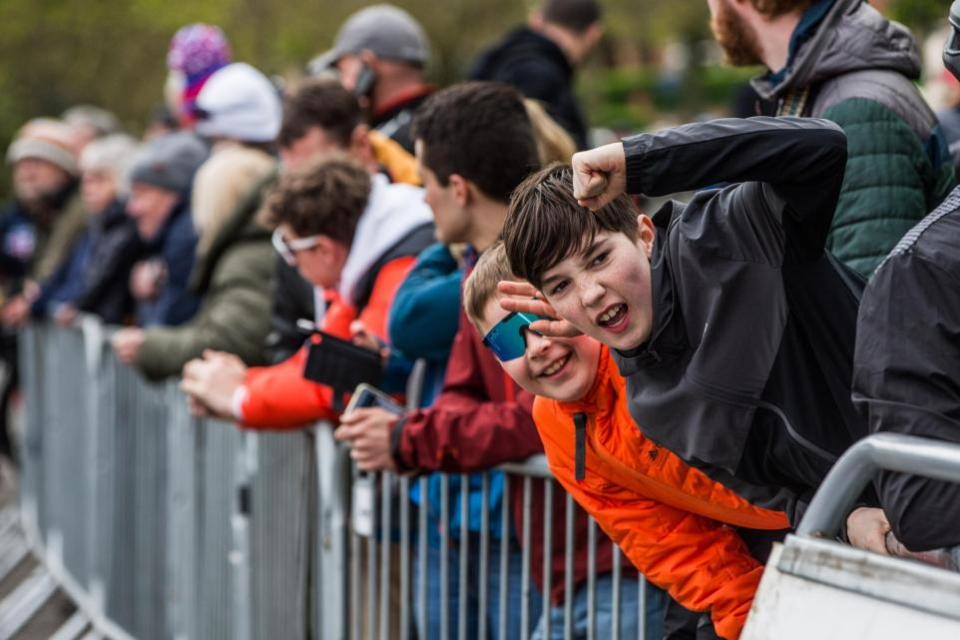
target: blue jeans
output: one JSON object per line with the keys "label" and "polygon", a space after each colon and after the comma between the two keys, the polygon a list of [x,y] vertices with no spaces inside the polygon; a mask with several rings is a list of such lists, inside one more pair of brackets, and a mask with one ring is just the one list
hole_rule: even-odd
{"label": "blue jeans", "polygon": [[[521,603],[522,553],[514,540],[502,541],[490,538],[487,571],[488,580],[486,622],[487,630],[485,638],[478,638],[479,601],[480,535],[472,532],[469,537],[469,547],[467,563],[468,591],[466,595],[467,637],[472,640],[518,640],[521,636]],[[414,549],[413,617],[416,621],[420,638],[446,640],[441,633],[441,611],[444,604],[441,600],[441,564],[443,560],[439,540],[430,535],[426,556],[427,585],[426,589],[427,603],[425,629],[420,627],[416,605],[422,578],[420,574],[419,547]],[[447,570],[447,600],[446,604],[448,619],[447,638],[458,638],[459,575],[460,559],[459,539],[451,538],[446,562]],[[504,638],[498,638],[500,607],[500,556],[502,544],[509,544],[507,578],[508,591],[506,616],[507,632]],[[541,616],[541,597],[536,585],[531,581],[529,607],[530,632]]]}
{"label": "blue jeans", "polygon": [[[595,639],[634,639],[638,638],[640,621],[640,587],[637,579],[624,577],[620,583],[619,635],[615,635],[613,625],[613,575],[608,573],[597,577],[595,599]],[[661,590],[648,583],[646,587],[645,610],[645,640],[660,640],[663,635],[663,625],[667,595]],[[588,638],[588,608],[589,602],[587,585],[583,584],[573,597],[572,616],[573,639],[579,640]],[[565,618],[564,605],[549,609],[551,629],[549,637],[545,636],[545,622],[542,618],[530,640],[564,640],[564,626]]]}

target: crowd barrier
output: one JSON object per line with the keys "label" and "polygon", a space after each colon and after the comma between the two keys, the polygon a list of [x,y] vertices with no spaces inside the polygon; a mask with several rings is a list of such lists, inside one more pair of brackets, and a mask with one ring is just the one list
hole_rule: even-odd
{"label": "crowd barrier", "polygon": [[[26,424],[22,445],[21,518],[33,550],[102,635],[117,638],[290,639],[357,640],[369,638],[413,638],[425,627],[429,596],[424,581],[412,580],[427,569],[427,480],[383,473],[361,479],[372,490],[369,519],[375,530],[364,532],[350,512],[358,473],[328,424],[293,432],[245,433],[229,423],[192,417],[175,381],[153,385],[116,360],[109,346],[109,329],[87,317],[74,329],[35,324],[22,332],[19,344],[22,386],[26,397]],[[460,535],[441,527],[439,546],[442,559],[455,549],[459,559],[455,625],[448,607],[440,607],[441,638],[505,638],[507,626],[520,621],[520,638],[525,640],[536,621],[529,603],[537,588],[531,578],[531,523],[536,515],[544,516],[544,548],[553,541],[552,515],[555,504],[567,502],[566,540],[573,540],[573,502],[549,478],[544,458],[503,467],[505,487],[498,533],[490,531],[491,514],[484,510],[478,549],[469,551],[468,518],[462,518]],[[500,603],[490,603],[487,589],[495,562],[506,569],[508,544],[491,554],[491,534],[504,541],[515,535],[523,550],[520,611],[507,610],[508,571],[498,570]],[[596,608],[596,552],[600,533],[591,521],[587,578],[589,637],[593,639]],[[441,480],[441,522],[457,502],[466,513],[470,497],[466,480],[457,493],[446,475]],[[625,607],[643,607],[646,584],[640,578],[639,601],[629,601],[619,593],[625,581],[617,561],[613,576],[614,627]],[[572,638],[573,546],[567,545],[563,637]],[[523,522],[513,531],[509,484],[522,482]],[[540,483],[546,499],[543,514],[533,514],[530,497]],[[440,602],[449,601],[448,564],[441,565]],[[420,483],[421,504],[408,500],[412,483]],[[467,605],[468,582],[477,588],[479,603]],[[467,565],[468,551],[481,555],[476,573]],[[468,626],[467,606],[477,606],[476,629]],[[483,474],[481,491],[486,505],[491,475]],[[488,623],[487,609],[496,604],[499,618]],[[546,571],[541,591],[545,597],[552,585]]]}

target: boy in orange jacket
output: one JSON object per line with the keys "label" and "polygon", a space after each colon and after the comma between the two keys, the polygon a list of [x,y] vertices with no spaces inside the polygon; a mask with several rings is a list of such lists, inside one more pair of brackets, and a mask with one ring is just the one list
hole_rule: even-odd
{"label": "boy in orange jacket", "polygon": [[498,282],[513,279],[502,244],[484,253],[464,287],[465,311],[506,371],[520,385],[536,395],[533,414],[552,471],[559,482],[617,544],[643,574],[687,609],[710,612],[719,637],[735,640],[741,632],[763,569],[734,528],[776,531],[790,527],[785,513],[756,506],[644,437],[631,418],[626,401],[625,385],[606,347],[588,336],[546,338],[527,329],[539,317],[501,309]]}

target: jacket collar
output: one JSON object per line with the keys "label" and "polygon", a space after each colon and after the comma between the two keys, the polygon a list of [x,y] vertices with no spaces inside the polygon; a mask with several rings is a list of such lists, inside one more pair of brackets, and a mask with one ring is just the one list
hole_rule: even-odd
{"label": "jacket collar", "polygon": [[569,415],[574,415],[579,413],[594,414],[605,411],[615,404],[621,392],[614,376],[619,375],[613,365],[608,347],[602,344],[597,365],[596,377],[590,389],[584,397],[577,401],[557,403],[561,411]]}
{"label": "jacket collar", "polygon": [[835,77],[855,71],[873,69],[886,69],[896,71],[913,79],[920,78],[920,53],[915,41],[909,31],[903,26],[888,20],[863,0],[818,0],[806,11],[794,31],[789,44],[789,59],[785,68],[776,72],[771,71],[753,80],[752,85],[761,97],[768,100],[781,98],[788,91],[808,88]]}
{"label": "jacket collar", "polygon": [[687,351],[689,346],[676,290],[669,265],[668,229],[674,214],[675,203],[667,203],[653,218],[658,229],[651,258],[651,296],[653,307],[653,320],[650,339],[632,351],[616,351],[622,375],[628,376],[643,368],[655,366],[666,360],[671,360]]}

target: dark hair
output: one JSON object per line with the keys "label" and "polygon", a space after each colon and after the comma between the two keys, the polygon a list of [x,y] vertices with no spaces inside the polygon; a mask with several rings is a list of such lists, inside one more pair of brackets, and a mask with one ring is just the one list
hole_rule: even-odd
{"label": "dark hair", "polygon": [[266,206],[267,222],[272,226],[287,223],[299,237],[324,235],[347,246],[351,245],[358,221],[366,206],[371,188],[370,174],[356,163],[344,157],[322,157],[310,162],[300,169],[282,174],[268,197]]}
{"label": "dark hair", "polygon": [[423,144],[423,164],[436,175],[441,184],[447,185],[452,174],[457,174],[472,182],[490,198],[506,203],[513,189],[533,170],[539,166],[537,149],[532,126],[520,94],[508,85],[488,82],[470,82],[455,85],[431,96],[418,111],[413,124],[413,136]]}
{"label": "dark hair", "polygon": [[338,81],[331,79],[308,79],[298,86],[284,101],[283,118],[277,141],[281,147],[288,147],[308,133],[309,129],[318,127],[344,147],[348,146],[353,131],[362,121],[362,112],[356,97],[344,88]]}
{"label": "dark hair", "polygon": [[568,29],[577,33],[582,33],[600,20],[601,16],[601,9],[599,3],[594,0],[544,0],[541,6],[541,15],[545,21]]}
{"label": "dark hair", "polygon": [[504,226],[503,239],[506,252],[513,273],[540,288],[543,274],[569,256],[581,253],[591,245],[597,233],[603,231],[624,233],[633,241],[638,237],[638,210],[628,195],[622,195],[595,213],[580,206],[573,195],[571,166],[556,163],[530,176],[513,193]]}

